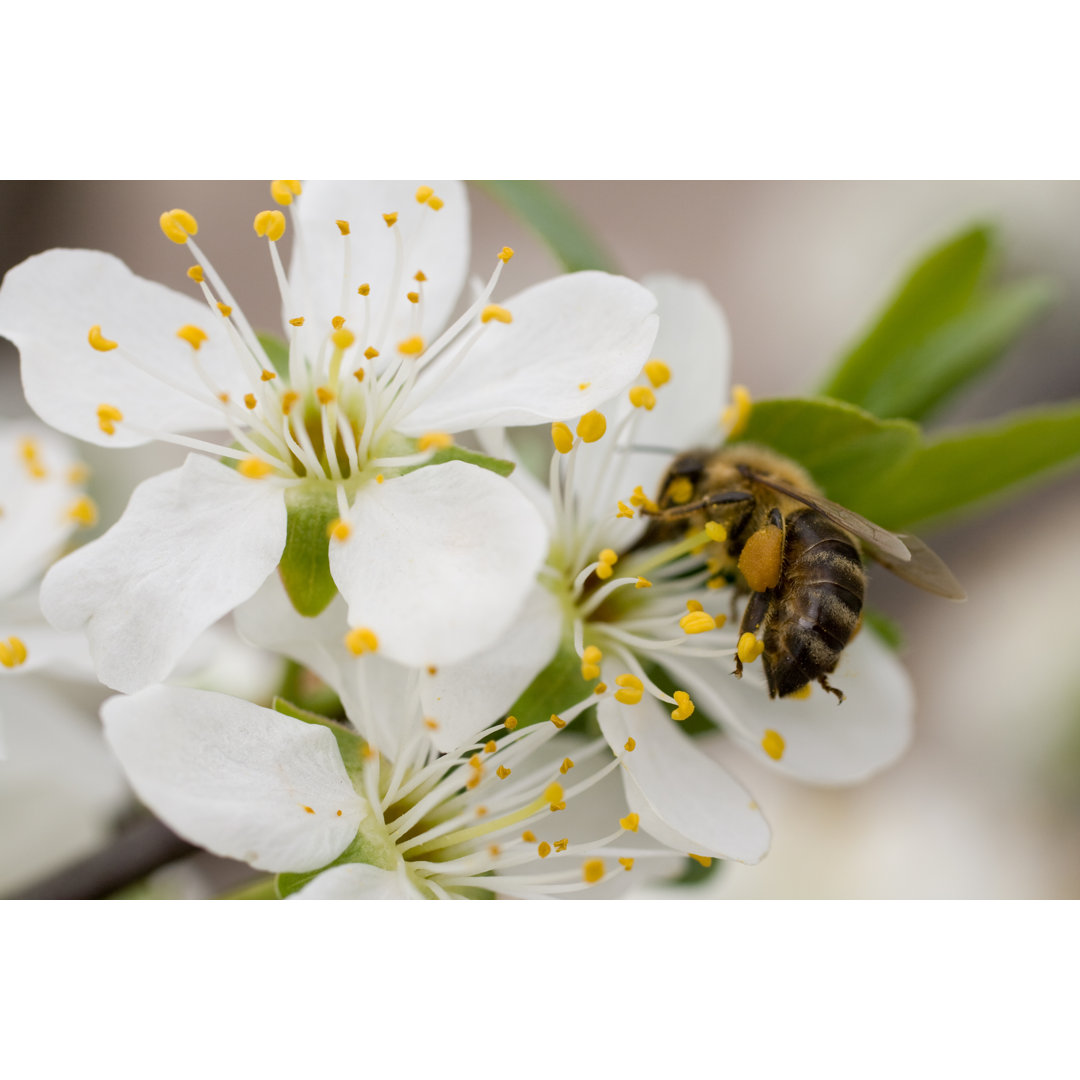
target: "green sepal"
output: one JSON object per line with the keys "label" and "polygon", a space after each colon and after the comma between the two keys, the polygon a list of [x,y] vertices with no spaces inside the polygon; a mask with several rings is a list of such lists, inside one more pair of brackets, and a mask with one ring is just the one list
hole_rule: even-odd
{"label": "green sepal", "polygon": [[313,617],[324,611],[336,594],[337,589],[330,572],[329,557],[329,527],[339,514],[335,490],[332,485],[310,482],[287,489],[285,496],[288,517],[286,542],[279,566],[280,578],[294,607],[302,616]]}
{"label": "green sepal", "polygon": [[507,712],[516,717],[521,727],[548,721],[552,714],[558,714],[587,697],[593,684],[587,683],[581,676],[581,660],[575,650],[571,639],[564,637],[555,655],[542,672],[538,674]]}
{"label": "green sepal", "polygon": [[567,272],[586,270],[600,270],[614,273],[618,272],[612,257],[591,234],[584,223],[549,185],[538,181],[512,180],[490,180],[473,182],[534,230]]}
{"label": "green sepal", "polygon": [[883,420],[852,404],[823,398],[786,398],[765,400],[754,404],[746,428],[736,441],[751,442],[769,447],[803,465],[828,497],[862,513],[858,501],[864,491],[877,483],[881,475],[911,455],[919,446],[920,433],[917,424],[901,419]]}
{"label": "green sepal", "polygon": [[513,472],[516,466],[514,462],[490,456],[467,448],[454,445],[438,450],[430,460],[420,465],[409,466],[400,470],[401,475],[427,467],[452,461],[462,461],[493,472],[505,478]]}
{"label": "green sepal", "polygon": [[1051,300],[1053,291],[1044,282],[1032,280],[995,288],[986,284],[995,256],[995,234],[990,226],[978,225],[967,229],[930,252],[913,268],[867,333],[837,364],[820,389],[823,394],[855,403],[880,416],[921,419],[996,361]]}
{"label": "green sepal", "polygon": [[287,343],[272,333],[266,332],[257,332],[255,336],[266,353],[268,358],[279,376],[287,379],[289,372],[289,347]]}

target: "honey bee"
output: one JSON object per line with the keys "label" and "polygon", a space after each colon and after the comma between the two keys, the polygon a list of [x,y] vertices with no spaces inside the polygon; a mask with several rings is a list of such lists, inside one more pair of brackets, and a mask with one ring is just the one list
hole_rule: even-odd
{"label": "honey bee", "polygon": [[[654,517],[644,543],[670,538],[688,526],[702,530],[709,521],[723,525],[728,537],[717,545],[720,565],[749,598],[740,624],[740,655],[748,642],[748,661],[759,649],[771,699],[801,693],[815,680],[842,703],[845,694],[827,681],[860,625],[867,578],[861,556],[863,551],[900,578],[931,593],[956,600],[965,599],[964,591],[940,558],[917,537],[892,533],[821,495],[807,472],[794,462],[765,448],[742,444],[719,450],[692,450],[679,455],[668,469],[656,505],[645,510]],[[741,677],[744,660],[738,655],[734,675]]]}

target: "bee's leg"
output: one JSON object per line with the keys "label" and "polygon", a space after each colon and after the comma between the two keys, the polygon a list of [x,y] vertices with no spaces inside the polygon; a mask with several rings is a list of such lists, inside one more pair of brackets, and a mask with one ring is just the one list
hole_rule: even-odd
{"label": "bee's leg", "polygon": [[[751,593],[745,609],[740,627],[740,639],[744,633],[752,633],[755,637],[768,612],[771,597],[766,593]],[[741,678],[743,669],[743,662],[736,652],[734,676]]]}
{"label": "bee's leg", "polygon": [[823,674],[818,677],[818,683],[828,692],[836,696],[838,700],[838,704],[845,700],[845,694],[839,689],[833,686],[829,683],[826,675]]}
{"label": "bee's leg", "polygon": [[731,491],[714,493],[685,504],[671,506],[653,511],[643,510],[652,520],[643,537],[635,546],[640,547],[666,540],[678,535],[676,527],[678,523],[695,515],[704,514],[706,519],[718,521],[723,524],[730,521],[730,506],[741,512],[729,530],[732,534],[740,529],[753,508],[753,496],[747,492]]}

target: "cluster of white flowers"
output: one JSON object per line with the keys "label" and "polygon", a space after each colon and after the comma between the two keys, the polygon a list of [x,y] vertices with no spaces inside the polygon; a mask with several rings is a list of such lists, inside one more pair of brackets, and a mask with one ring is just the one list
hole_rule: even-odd
{"label": "cluster of white flowers", "polygon": [[[58,639],[87,643],[98,678],[118,692],[101,710],[108,740],[140,799],[183,837],[277,875],[281,893],[302,898],[612,895],[647,874],[670,874],[686,856],[757,862],[769,850],[769,826],[749,792],[679,727],[699,707],[763,763],[814,783],[853,783],[896,759],[909,737],[913,701],[901,666],[871,634],[861,634],[843,656],[844,709],[825,697],[769,702],[762,678],[729,678],[737,637],[725,628],[731,590],[715,588],[699,537],[643,547],[644,520],[666,459],[641,447],[718,445],[728,389],[730,340],[721,310],[699,285],[669,276],[638,283],[597,271],[564,275],[495,302],[512,250],[493,253],[491,277],[461,302],[469,260],[468,198],[461,183],[276,183],[270,189],[279,207],[256,216],[281,296],[284,349],[257,336],[196,240],[197,220],[179,208],[161,215],[162,233],[188,253],[187,275],[200,300],[139,278],[103,252],[50,250],[9,271],[0,290],[0,332],[18,345],[28,403],[53,428],[103,446],[136,446],[157,438],[196,450],[181,467],[141,483],[115,526],[53,565],[41,585],[40,604]],[[331,721],[280,701],[275,709],[212,692],[164,684],[194,641],[230,611],[246,640],[305,666],[338,694],[347,720]],[[92,517],[92,504],[66,488],[49,494],[34,469],[71,476],[52,440],[22,443],[22,469],[0,477],[0,585],[50,564],[73,523]],[[546,484],[520,462],[512,428],[549,424],[553,446]],[[47,640],[0,623],[0,660],[7,669],[48,660]],[[511,713],[517,701],[545,702],[544,674],[559,655],[573,657],[571,686],[524,724]],[[292,254],[287,271],[276,247],[291,222]],[[669,693],[656,684],[658,666],[681,687]]]}

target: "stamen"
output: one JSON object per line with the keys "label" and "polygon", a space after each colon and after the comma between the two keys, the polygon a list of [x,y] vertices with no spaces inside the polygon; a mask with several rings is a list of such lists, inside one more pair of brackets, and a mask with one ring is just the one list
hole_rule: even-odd
{"label": "stamen", "polygon": [[680,722],[688,718],[693,714],[695,707],[687,692],[676,690],[673,694],[678,707],[671,714],[672,719]]}
{"label": "stamen", "polygon": [[105,338],[102,333],[100,325],[96,324],[90,328],[88,335],[88,341],[92,348],[100,352],[106,352],[111,350],[117,348],[118,343]]}
{"label": "stamen", "polygon": [[606,431],[606,419],[598,410],[592,410],[581,418],[577,427],[577,434],[587,443],[593,443],[602,438]]}
{"label": "stamen", "polygon": [[497,258],[505,264],[514,256],[514,250],[508,246],[504,246],[497,255]]}
{"label": "stamen", "polygon": [[432,431],[421,435],[417,444],[417,449],[422,452],[431,449],[439,450],[444,449],[453,445],[453,437],[446,432]]}
{"label": "stamen", "polygon": [[203,343],[208,339],[208,335],[201,328],[187,323],[176,332],[176,336],[184,340],[191,346],[193,350],[198,351]]}
{"label": "stamen", "polygon": [[335,222],[342,236],[348,236],[351,232],[351,227],[349,221],[342,219],[337,219]]}
{"label": "stamen", "polygon": [[84,527],[91,527],[98,522],[98,509],[93,500],[87,496],[83,495],[73,502],[67,511],[67,517]]}
{"label": "stamen", "polygon": [[673,480],[667,489],[666,494],[672,503],[680,505],[690,502],[694,494],[694,487],[692,482],[688,477],[680,476]]}
{"label": "stamen", "polygon": [[398,219],[398,215],[396,211],[389,213],[384,213],[382,216],[388,228],[392,228],[396,223]]}
{"label": "stamen", "polygon": [[692,853],[688,853],[688,857],[707,869],[712,863],[712,858],[710,857]]}
{"label": "stamen", "polygon": [[622,865],[625,871],[629,871],[633,868],[634,862],[634,858],[624,857],[620,857],[617,861]]}
{"label": "stamen", "polygon": [[584,862],[582,870],[585,882],[589,884],[594,884],[598,882],[603,878],[605,871],[605,865],[602,859],[588,859]]}
{"label": "stamen", "polygon": [[556,450],[559,454],[568,454],[574,445],[574,438],[569,428],[565,423],[560,422],[556,422],[551,425],[551,435],[554,446]]}
{"label": "stamen", "polygon": [[350,630],[345,636],[345,643],[347,647],[354,655],[359,656],[367,652],[375,652],[378,648],[378,639],[374,632],[368,628],[362,628],[358,627]]}
{"label": "stamen", "polygon": [[286,206],[290,205],[295,197],[302,193],[302,184],[296,180],[273,180],[270,186],[271,196],[279,205]]}
{"label": "stamen", "polygon": [[103,404],[97,408],[97,414],[99,427],[106,435],[113,435],[115,432],[115,423],[123,420],[123,415],[121,411],[113,405]]}
{"label": "stamen", "polygon": [[181,209],[174,209],[162,214],[159,219],[159,224],[165,236],[176,244],[185,244],[189,237],[198,234],[198,225],[196,219],[189,213]]}
{"label": "stamen", "polygon": [[351,534],[351,527],[348,522],[339,518],[335,518],[327,527],[328,538],[334,539],[340,542],[347,540]]}
{"label": "stamen", "polygon": [[417,188],[415,195],[416,201],[421,205],[428,201],[434,193],[433,188],[426,185],[422,185]]}
{"label": "stamen", "polygon": [[0,665],[10,669],[20,666],[26,661],[28,653],[24,642],[18,637],[12,636],[5,642],[0,641]]}
{"label": "stamen", "polygon": [[719,543],[724,542],[728,536],[727,530],[719,522],[708,522],[705,526],[705,530],[710,540]]}
{"label": "stamen", "polygon": [[237,469],[242,475],[250,479],[261,479],[273,472],[273,466],[260,458],[254,457],[249,457],[240,462]]}
{"label": "stamen", "polygon": [[257,214],[253,223],[254,230],[258,236],[264,237],[273,242],[280,240],[284,234],[286,226],[286,220],[284,215],[281,211],[273,210],[264,210]]}
{"label": "stamen", "polygon": [[670,367],[661,360],[655,358],[648,361],[644,366],[644,372],[654,388],[658,388],[668,382],[671,377]]}
{"label": "stamen", "polygon": [[633,386],[629,391],[629,399],[632,406],[636,408],[643,408],[647,411],[651,411],[656,406],[656,395],[650,387],[642,385]]}
{"label": "stamen", "polygon": [[687,635],[692,635],[707,632],[718,628],[715,619],[706,612],[698,610],[689,612],[679,620],[679,625]]}
{"label": "stamen", "polygon": [[619,823],[622,829],[628,831],[636,833],[639,827],[640,819],[639,814],[632,812],[626,816],[619,819]]}
{"label": "stamen", "polygon": [[427,199],[426,204],[429,208],[436,212],[442,209],[444,202],[440,197],[433,195]]}
{"label": "stamen", "polygon": [[567,722],[558,715],[553,713],[549,718],[550,722],[558,729],[566,728]]}
{"label": "stamen", "polygon": [[204,272],[202,267],[198,265],[194,265],[186,271],[187,276],[192,280],[200,284],[204,282]]}
{"label": "stamen", "polygon": [[746,664],[752,663],[764,652],[764,642],[756,638],[752,632],[747,631],[741,635],[736,650],[739,660]]}
{"label": "stamen", "polygon": [[397,349],[402,355],[411,356],[417,356],[424,351],[424,343],[422,337],[418,335],[413,335],[398,344]]}
{"label": "stamen", "polygon": [[728,439],[735,439],[744,432],[748,424],[752,408],[752,400],[748,390],[744,385],[738,384],[732,387],[732,403],[724,409],[721,418],[721,424],[726,430]]}
{"label": "stamen", "polygon": [[560,766],[560,773],[564,775],[572,768],[573,768],[575,763],[569,757],[565,757]]}
{"label": "stamen", "polygon": [[512,323],[512,314],[505,308],[495,304],[490,304],[485,307],[481,313],[481,322],[485,324],[493,320],[506,324]]}
{"label": "stamen", "polygon": [[615,692],[614,696],[616,700],[623,704],[630,705],[637,705],[642,699],[644,690],[643,681],[633,674],[626,673],[616,677],[615,684],[621,688]]}

